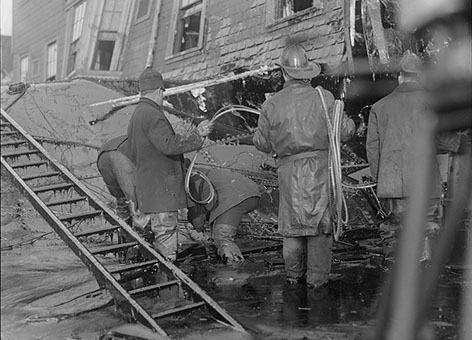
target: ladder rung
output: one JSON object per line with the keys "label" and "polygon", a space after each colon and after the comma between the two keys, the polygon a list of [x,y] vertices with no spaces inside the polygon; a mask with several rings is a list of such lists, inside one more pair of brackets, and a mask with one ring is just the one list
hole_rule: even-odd
{"label": "ladder rung", "polygon": [[61,174],[61,172],[57,171],[53,171],[51,172],[47,172],[39,174],[26,176],[20,177],[24,180],[29,180],[43,178],[56,176]]}
{"label": "ladder rung", "polygon": [[176,314],[194,309],[199,308],[205,305],[205,302],[195,302],[197,303],[190,304],[180,307],[175,308],[170,310],[166,310],[166,311],[159,313],[151,315],[153,319],[157,319],[165,317],[171,315]]}
{"label": "ladder rung", "polygon": [[25,140],[22,140],[18,141],[13,141],[5,142],[0,144],[1,147],[8,146],[12,146],[24,144],[28,141]]}
{"label": "ladder rung", "polygon": [[146,261],[137,263],[129,264],[130,265],[120,266],[121,267],[108,271],[112,274],[117,274],[136,269],[140,269],[146,267],[151,266],[159,262],[156,260],[149,260],[151,261]]}
{"label": "ladder rung", "polygon": [[35,193],[38,193],[48,191],[56,190],[67,189],[74,186],[74,184],[72,183],[59,183],[61,184],[56,184],[45,186],[32,188]]}
{"label": "ladder rung", "polygon": [[38,166],[43,165],[48,163],[48,161],[35,161],[33,162],[29,162],[13,164],[10,166],[13,168],[18,168],[27,167]]}
{"label": "ladder rung", "polygon": [[2,131],[1,130],[0,135],[4,136],[5,135],[9,135],[18,134],[18,132],[16,131]]}
{"label": "ladder rung", "polygon": [[16,157],[25,155],[38,154],[41,152],[38,150],[27,150],[25,151],[20,151],[8,152],[2,153],[2,155],[4,158],[9,157]]}
{"label": "ladder rung", "polygon": [[74,234],[74,235],[76,238],[81,237],[88,236],[96,234],[101,234],[114,231],[120,228],[119,226],[109,226],[111,227],[107,227],[95,229],[90,230]]}
{"label": "ladder rung", "polygon": [[179,280],[173,280],[171,281],[170,281],[158,284],[151,285],[132,290],[128,292],[130,295],[134,295],[151,291],[156,290],[158,290],[179,284]]}
{"label": "ladder rung", "polygon": [[95,217],[102,214],[102,211],[100,210],[94,210],[96,211],[91,211],[89,212],[76,214],[63,217],[60,218],[61,221],[66,222],[70,222],[73,220],[79,219],[90,218]]}
{"label": "ladder rung", "polygon": [[87,199],[87,197],[83,196],[78,197],[68,199],[64,199],[52,201],[47,202],[46,205],[50,207],[53,206],[61,205],[66,204],[71,204],[79,202]]}
{"label": "ladder rung", "polygon": [[89,251],[93,254],[103,254],[111,252],[116,252],[121,251],[139,244],[136,242],[131,242],[129,243],[122,243],[109,246],[105,246],[96,248]]}

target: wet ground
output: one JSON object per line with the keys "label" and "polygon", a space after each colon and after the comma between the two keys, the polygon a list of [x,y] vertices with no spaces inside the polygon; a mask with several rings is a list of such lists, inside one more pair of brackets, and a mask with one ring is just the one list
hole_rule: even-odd
{"label": "wet ground", "polygon": [[[183,339],[336,339],[367,339],[374,325],[383,285],[389,273],[388,267],[382,266],[377,255],[357,252],[354,257],[351,251],[338,251],[334,253],[333,270],[329,287],[319,290],[308,289],[303,285],[289,285],[285,283],[280,249],[267,252],[254,252],[254,244],[241,243],[242,249],[249,249],[244,265],[229,268],[212,258],[196,262],[184,262],[179,265],[225,309],[248,329],[249,334],[243,335],[224,326],[213,323],[197,328],[187,319],[180,319],[177,327],[169,332],[174,338]],[[78,258],[53,234],[48,234],[28,246],[25,241],[44,235],[48,227],[39,218],[31,228],[15,221],[2,224],[1,283],[1,338],[5,340],[54,339],[145,339],[149,334],[141,328],[127,324],[116,312],[108,294],[99,290],[93,277]],[[447,270],[441,281],[430,319],[430,328],[435,340],[457,339],[462,292],[466,284],[460,271]],[[5,245],[24,244],[10,249]],[[277,244],[272,241],[258,244],[264,245]],[[124,337],[119,334],[134,334],[134,337]]]}

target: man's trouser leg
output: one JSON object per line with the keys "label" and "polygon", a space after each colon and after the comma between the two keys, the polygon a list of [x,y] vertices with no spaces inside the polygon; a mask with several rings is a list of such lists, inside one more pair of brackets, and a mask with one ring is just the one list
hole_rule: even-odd
{"label": "man's trouser leg", "polygon": [[156,213],[152,214],[151,219],[151,228],[155,235],[153,243],[155,249],[159,251],[163,256],[175,262],[177,252],[178,244],[178,212],[164,212],[162,213]]}
{"label": "man's trouser leg", "polygon": [[440,199],[439,198],[435,199],[430,199],[427,209],[426,213],[426,217],[425,236],[423,250],[420,261],[431,261],[432,252],[437,238],[439,234],[440,226]]}
{"label": "man's trouser leg", "polygon": [[301,279],[302,279],[306,272],[306,237],[284,237],[283,242],[283,256],[285,264],[286,278],[289,283],[297,283]]}
{"label": "man's trouser leg", "polygon": [[307,285],[315,288],[319,287],[328,282],[331,269],[332,248],[333,240],[332,235],[321,234],[323,235],[311,236],[307,237],[307,280],[306,278]]}

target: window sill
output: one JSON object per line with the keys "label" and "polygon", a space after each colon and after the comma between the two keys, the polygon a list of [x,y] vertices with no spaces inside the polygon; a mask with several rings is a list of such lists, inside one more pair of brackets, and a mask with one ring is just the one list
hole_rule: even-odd
{"label": "window sill", "polygon": [[169,63],[175,62],[183,60],[187,58],[193,57],[200,54],[201,52],[201,48],[199,47],[194,47],[194,48],[173,54],[165,57],[165,61]]}
{"label": "window sill", "polygon": [[298,23],[309,19],[314,17],[317,12],[322,10],[322,8],[316,7],[311,7],[287,17],[278,19],[275,19],[268,23],[265,27],[267,31],[272,31]]}
{"label": "window sill", "polygon": [[87,70],[86,70],[78,72],[76,70],[72,76],[69,75],[68,78],[86,78],[105,79],[120,79],[122,75],[122,72],[116,71],[107,71]]}

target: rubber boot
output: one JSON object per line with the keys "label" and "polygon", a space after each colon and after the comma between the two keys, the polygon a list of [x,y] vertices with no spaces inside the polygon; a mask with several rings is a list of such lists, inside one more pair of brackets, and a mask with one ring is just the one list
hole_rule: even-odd
{"label": "rubber boot", "polygon": [[425,237],[424,242],[424,246],[422,254],[420,258],[420,262],[424,263],[428,263],[431,262],[432,252],[432,245],[433,241],[431,237]]}
{"label": "rubber boot", "polygon": [[153,246],[157,250],[165,257],[171,261],[175,261],[176,259],[178,244],[178,232],[177,227],[178,223],[177,214],[171,213],[158,213],[154,214],[151,220],[151,228],[154,234]]}
{"label": "rubber boot", "polygon": [[235,236],[237,227],[231,225],[225,224],[218,224],[213,227],[213,235],[214,243],[217,249],[217,253],[222,259],[224,263],[231,264],[240,263],[244,261],[244,258],[239,248],[234,241]]}

